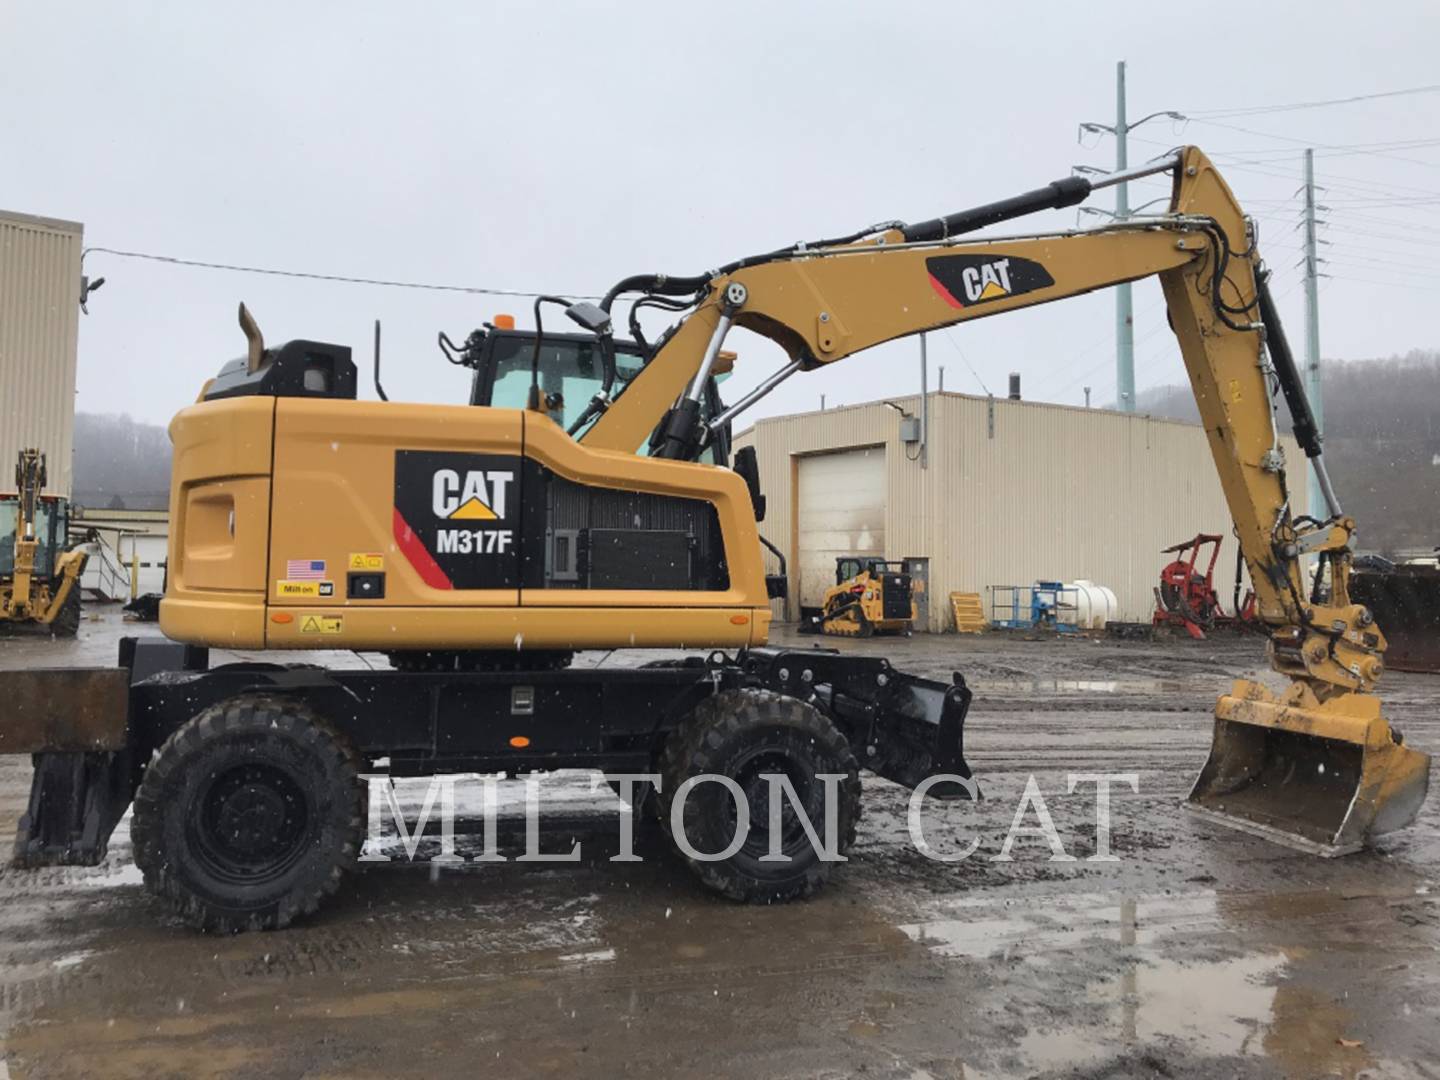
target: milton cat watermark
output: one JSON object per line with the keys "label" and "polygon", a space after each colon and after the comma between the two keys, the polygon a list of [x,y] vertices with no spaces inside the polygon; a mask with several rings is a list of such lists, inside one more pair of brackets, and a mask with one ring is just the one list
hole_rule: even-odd
{"label": "milton cat watermark", "polygon": [[[662,777],[646,773],[591,774],[590,793],[607,788],[638,812],[618,814],[618,851],[609,862],[642,862],[635,850],[635,823],[638,815],[657,805],[677,848],[696,862],[719,862],[761,849],[760,862],[788,862],[797,858],[844,863],[839,818],[841,774],[816,774],[810,804],[820,803],[817,824],[791,778],[784,773],[762,774],[763,793],[754,782],[746,789],[728,775],[702,774],[686,778],[667,801],[660,800]],[[441,775],[431,777],[412,827],[403,810],[390,776],[369,775],[368,843],[360,862],[390,862],[397,842],[386,833],[386,817],[393,825],[406,858],[414,861],[431,822],[438,819],[440,852],[426,861],[433,863],[475,863],[511,861],[499,848],[503,777]],[[939,785],[957,785],[974,801],[980,794],[972,778],[940,773],[925,780],[910,793],[906,817],[909,841],[922,856],[940,862],[959,863],[978,854],[983,838],[925,819],[927,807],[954,805],[953,800],[933,800],[930,793]],[[1028,837],[1044,841],[1052,862],[1077,861],[1066,849],[1035,775],[1028,778],[999,848],[987,858],[995,862],[1012,861],[1015,840]],[[1066,795],[1074,795],[1081,786],[1094,784],[1094,850],[1086,862],[1119,862],[1111,847],[1111,789],[1117,785],[1138,795],[1140,774],[1133,772],[1066,773]],[[724,790],[729,842],[708,852],[697,848],[686,828],[687,807],[699,789],[711,783]],[[565,851],[542,851],[542,778],[533,773],[524,778],[525,849],[514,862],[579,863],[583,852],[578,839]],[[464,819],[469,825],[479,813],[481,853],[462,857],[456,850],[457,785],[464,785]],[[513,801],[507,798],[505,819],[514,820]]]}

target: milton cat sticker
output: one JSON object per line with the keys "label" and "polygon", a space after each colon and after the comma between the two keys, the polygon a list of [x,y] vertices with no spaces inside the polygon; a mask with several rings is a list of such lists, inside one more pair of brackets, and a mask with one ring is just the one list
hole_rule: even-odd
{"label": "milton cat sticker", "polygon": [[394,534],[397,547],[429,586],[445,589],[517,588],[520,582],[519,546],[522,457],[509,455],[400,450],[395,457]]}
{"label": "milton cat sticker", "polygon": [[1027,293],[1055,285],[1053,278],[1041,264],[1032,260],[1017,257],[990,254],[986,255],[944,255],[927,258],[926,265],[932,286],[941,297],[953,307],[966,308]]}

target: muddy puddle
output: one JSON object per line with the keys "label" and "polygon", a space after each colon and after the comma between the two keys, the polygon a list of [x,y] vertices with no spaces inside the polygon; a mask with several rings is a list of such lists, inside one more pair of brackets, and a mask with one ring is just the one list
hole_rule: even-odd
{"label": "muddy puddle", "polygon": [[[1305,984],[1315,947],[1299,943],[1242,945],[1257,929],[1266,940],[1285,941],[1267,922],[1284,922],[1292,909],[1334,915],[1354,900],[1384,903],[1375,896],[1347,900],[1302,893],[1259,905],[1267,917],[1255,922],[1257,899],[1229,897],[1205,890],[1185,894],[1118,897],[1108,894],[1065,895],[1021,902],[962,899],[940,904],[935,918],[900,926],[906,936],[935,955],[960,964],[994,963],[1009,968],[1011,981],[1055,979],[1077,964],[1088,973],[1064,978],[1071,992],[1017,1039],[1004,1065],[1023,1074],[1129,1060],[1162,1073],[1166,1059],[1239,1059],[1261,1070],[1273,1067],[1286,1076],[1383,1076],[1411,1074],[1402,1061],[1380,1058],[1363,1037],[1372,1025],[1347,1001]],[[1209,943],[1200,955],[1193,955],[1197,941]]]}
{"label": "muddy puddle", "polygon": [[1189,692],[1192,688],[1189,684],[1175,679],[1141,678],[1120,678],[1108,679],[1090,678],[996,677],[981,675],[966,680],[976,693],[1017,694],[1153,694],[1157,695]]}

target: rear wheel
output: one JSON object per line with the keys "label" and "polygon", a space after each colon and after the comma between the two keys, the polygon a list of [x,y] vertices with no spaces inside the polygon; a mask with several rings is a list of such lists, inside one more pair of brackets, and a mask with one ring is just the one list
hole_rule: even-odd
{"label": "rear wheel", "polygon": [[204,711],[171,735],[147,768],[136,796],[132,832],[134,856],[150,891],[166,899],[188,924],[206,931],[229,932],[286,927],[296,916],[312,913],[337,888],[343,874],[354,866],[364,834],[364,797],[355,753],[334,729],[304,706],[278,698],[252,697],[223,702]]}
{"label": "rear wheel", "polygon": [[[703,856],[736,849],[724,859],[713,862],[681,850],[682,855],[704,884],[732,899],[762,904],[809,896],[824,883],[834,863],[812,844],[797,813],[802,809],[823,845],[833,839],[832,855],[843,855],[854,842],[860,807],[859,769],[846,739],[825,716],[801,700],[767,691],[745,689],[719,692],[700,704],[668,741],[662,764],[661,817],[675,836],[675,797],[686,780],[707,775],[725,777],[737,784],[750,822],[748,832],[736,847],[739,813],[734,793],[720,781],[710,780],[693,784],[684,803],[679,824],[690,847]],[[797,798],[783,794],[778,822],[770,821],[770,787],[782,783],[766,776],[786,778]],[[785,858],[775,861],[761,859],[774,848]],[[833,834],[827,836],[827,817],[834,822]]]}

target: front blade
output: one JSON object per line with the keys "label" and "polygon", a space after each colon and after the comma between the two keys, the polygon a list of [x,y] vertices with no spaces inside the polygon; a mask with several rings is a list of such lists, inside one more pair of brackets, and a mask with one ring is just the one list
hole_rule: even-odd
{"label": "front blade", "polygon": [[961,777],[967,782],[946,781],[930,786],[929,795],[934,798],[980,798],[980,790],[965,759],[963,749],[963,729],[972,694],[958,673],[950,685],[896,672],[890,675],[889,694],[880,705],[875,718],[875,755],[864,761],[876,774],[912,789],[931,776],[942,775]]}

